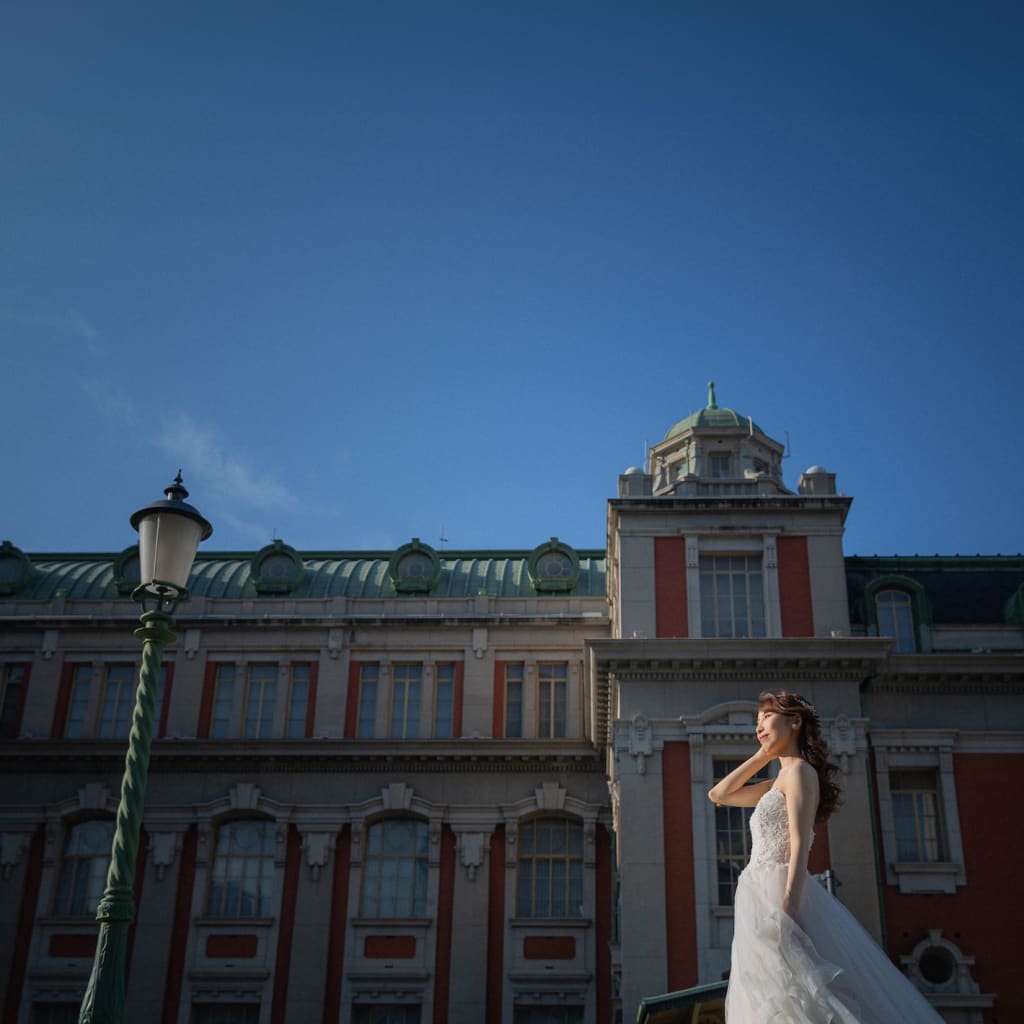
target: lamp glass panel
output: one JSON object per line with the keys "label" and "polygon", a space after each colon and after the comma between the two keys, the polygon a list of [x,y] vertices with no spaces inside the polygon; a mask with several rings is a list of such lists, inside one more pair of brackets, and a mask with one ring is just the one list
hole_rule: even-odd
{"label": "lamp glass panel", "polygon": [[185,588],[187,583],[202,535],[202,524],[190,517],[161,510],[146,516],[139,522],[140,575],[142,584],[150,584],[155,580]]}

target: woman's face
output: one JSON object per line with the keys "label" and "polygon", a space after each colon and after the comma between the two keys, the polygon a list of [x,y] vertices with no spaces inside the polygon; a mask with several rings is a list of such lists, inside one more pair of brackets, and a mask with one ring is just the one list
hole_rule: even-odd
{"label": "woman's face", "polygon": [[756,732],[758,740],[762,747],[769,751],[776,752],[785,749],[798,732],[800,721],[799,716],[785,715],[769,706],[759,710],[757,718]]}

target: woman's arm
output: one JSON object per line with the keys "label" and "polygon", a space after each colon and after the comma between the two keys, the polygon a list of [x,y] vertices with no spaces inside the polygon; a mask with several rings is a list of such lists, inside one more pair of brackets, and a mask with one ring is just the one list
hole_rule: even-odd
{"label": "woman's arm", "polygon": [[819,784],[817,774],[809,764],[804,762],[779,774],[778,787],[785,794],[789,826],[790,856],[782,909],[789,917],[795,917],[799,909],[807,876],[807,864],[810,850],[813,826],[819,798]]}
{"label": "woman's arm", "polygon": [[754,806],[765,792],[771,787],[772,782],[768,780],[746,785],[747,781],[772,760],[774,756],[761,749],[741,765],[712,787],[708,794],[709,799],[717,805],[736,806]]}

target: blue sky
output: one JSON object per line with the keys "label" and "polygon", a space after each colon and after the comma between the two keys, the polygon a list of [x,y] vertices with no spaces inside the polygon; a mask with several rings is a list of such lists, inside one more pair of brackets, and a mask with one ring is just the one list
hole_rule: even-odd
{"label": "blue sky", "polygon": [[135,541],[127,516],[156,497],[180,465],[194,502],[214,524],[211,550],[255,550],[276,536],[302,550],[394,548],[414,537],[452,548],[532,547],[554,535],[580,548],[604,546],[606,505],[619,475],[677,420],[702,406],[712,377],[720,399],[792,446],[785,480],[820,462],[855,499],[847,530],[847,553],[1005,553],[1023,550],[1021,434],[1024,10],[1018,3],[612,3],[538,2],[61,4],[15,0],[0,7],[0,334],[5,372],[4,487],[0,534],[26,551],[117,551]]}

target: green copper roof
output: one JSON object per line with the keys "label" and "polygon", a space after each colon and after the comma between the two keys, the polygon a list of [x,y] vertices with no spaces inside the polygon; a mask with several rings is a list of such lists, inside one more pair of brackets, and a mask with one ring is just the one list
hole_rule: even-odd
{"label": "green copper roof", "polygon": [[[320,552],[299,554],[306,569],[302,579],[288,597],[294,599],[320,599],[336,597],[377,599],[399,597],[388,570],[391,552]],[[442,572],[437,585],[422,598],[465,598],[480,595],[515,598],[537,596],[528,573],[529,551],[439,552]],[[29,582],[8,600],[25,601],[53,599],[60,592],[71,600],[129,599],[129,595],[118,589],[114,568],[119,554],[29,555],[34,573]],[[194,597],[263,600],[254,587],[251,553],[199,553],[189,581],[189,590]],[[580,572],[575,587],[563,595],[569,597],[603,597],[605,593],[605,553],[601,551],[579,551]]]}
{"label": "green copper roof", "polygon": [[727,408],[719,408],[715,395],[715,386],[713,381],[708,384],[709,391],[707,407],[690,415],[674,424],[666,433],[664,441],[688,430],[696,428],[732,428],[737,427],[748,428],[752,425],[754,430],[763,433],[758,425],[734,410]]}

